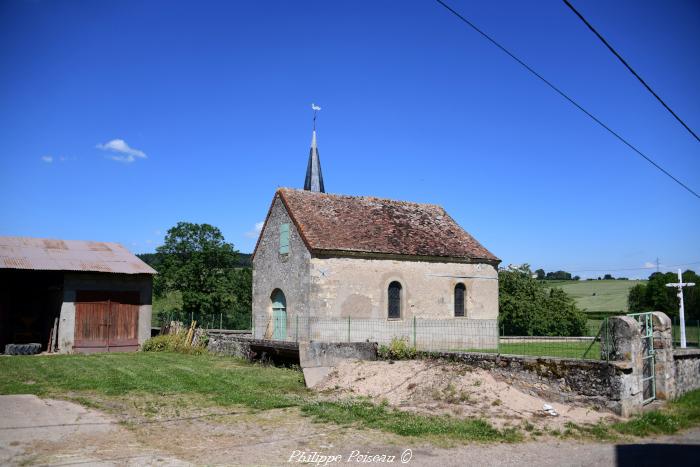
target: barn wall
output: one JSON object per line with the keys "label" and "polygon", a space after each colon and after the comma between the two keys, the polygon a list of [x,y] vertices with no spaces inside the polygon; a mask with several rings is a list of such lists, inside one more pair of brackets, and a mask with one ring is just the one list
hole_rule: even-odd
{"label": "barn wall", "polygon": [[[269,216],[260,238],[253,262],[253,308],[255,337],[260,338],[271,337],[272,330],[267,324],[272,315],[271,302],[271,294],[276,289],[282,290],[285,295],[287,308],[287,315],[290,319],[294,319],[298,316],[306,316],[308,312],[309,284],[309,270],[310,254],[288,214],[280,198],[276,196],[273,202]],[[290,223],[289,253],[285,255],[279,254],[279,226],[284,223]]]}
{"label": "barn wall", "polygon": [[59,352],[66,353],[72,352],[74,341],[76,305],[75,304],[77,291],[138,291],[140,296],[138,334],[138,341],[140,345],[150,337],[152,306],[152,276],[143,274],[137,275],[102,273],[65,273],[63,292],[63,301],[60,317],[58,339]]}

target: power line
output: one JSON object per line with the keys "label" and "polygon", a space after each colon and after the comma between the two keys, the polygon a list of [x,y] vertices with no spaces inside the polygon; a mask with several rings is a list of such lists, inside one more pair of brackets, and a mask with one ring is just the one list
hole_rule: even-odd
{"label": "power line", "polygon": [[459,13],[453,9],[442,0],[435,0],[441,5],[450,12],[477,32],[502,51],[512,58],[577,108],[588,116],[640,156],[700,200],[700,195],[682,182],[650,158],[588,111],[566,94],[524,62],[499,43]]}
{"label": "power line", "polygon": [[619,60],[642,84],[675,118],[678,122],[682,124],[689,133],[700,143],[700,137],[674,112],[644,80],[611,45],[607,41],[582,15],[568,0],[562,0],[581,20]]}

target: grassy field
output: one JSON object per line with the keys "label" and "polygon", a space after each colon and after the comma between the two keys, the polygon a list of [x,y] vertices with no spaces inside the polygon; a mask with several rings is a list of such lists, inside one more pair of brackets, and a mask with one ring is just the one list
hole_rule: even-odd
{"label": "grassy field", "polygon": [[620,311],[624,313],[628,313],[627,299],[629,290],[637,284],[647,282],[639,280],[596,280],[588,281],[583,280],[579,281],[542,281],[548,287],[554,287],[561,288],[575,299],[578,306],[587,311]]}
{"label": "grassy field", "polygon": [[588,342],[551,342],[547,343],[539,342],[523,342],[515,343],[500,341],[498,349],[480,349],[476,348],[462,349],[453,349],[456,351],[482,353],[499,353],[505,355],[517,355],[543,357],[574,358],[578,359],[583,358],[585,353],[585,358],[596,360],[600,359],[600,342],[597,341],[592,343]]}
{"label": "grassy field", "polygon": [[550,343],[501,343],[498,351],[502,354],[557,357],[564,358],[583,358],[584,353],[588,350],[585,358],[599,360],[600,358],[600,342],[594,342],[592,346],[587,342],[572,342]]}
{"label": "grassy field", "polygon": [[[290,407],[298,408],[300,413],[317,421],[377,429],[401,435],[440,440],[514,442],[525,438],[525,433],[516,427],[499,429],[483,419],[418,414],[392,409],[383,403],[377,404],[365,399],[328,400],[306,389],[300,371],[248,363],[230,358],[207,355],[196,356],[167,353],[120,354],[7,357],[0,358],[0,394],[27,394],[66,399],[99,408],[93,401],[109,401],[110,397],[137,401],[144,398],[158,401],[158,410],[162,410],[164,404],[201,404],[205,406],[235,406],[257,411]],[[669,433],[700,424],[700,391],[693,391],[662,409],[644,414],[623,423],[588,426],[572,425],[556,436],[578,436],[611,439],[624,435],[644,436],[659,433]],[[156,410],[149,402],[149,410]]]}

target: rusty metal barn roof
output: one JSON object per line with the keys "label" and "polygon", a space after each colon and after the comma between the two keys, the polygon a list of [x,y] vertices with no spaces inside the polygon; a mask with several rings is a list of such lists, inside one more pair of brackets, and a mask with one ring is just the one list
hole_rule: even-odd
{"label": "rusty metal barn roof", "polygon": [[76,271],[133,274],[156,274],[155,270],[118,243],[71,240],[64,240],[21,237],[0,237],[0,269],[48,270],[59,271]]}

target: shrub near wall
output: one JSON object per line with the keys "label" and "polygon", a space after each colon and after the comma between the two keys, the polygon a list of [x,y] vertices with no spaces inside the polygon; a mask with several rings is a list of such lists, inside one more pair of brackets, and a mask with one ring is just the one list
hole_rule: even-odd
{"label": "shrub near wall", "polygon": [[207,352],[206,346],[207,344],[207,339],[200,339],[199,343],[195,345],[190,345],[187,341],[187,333],[183,331],[181,332],[156,336],[146,340],[142,346],[142,351],[147,352],[174,352],[199,355]]}

